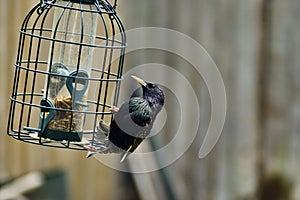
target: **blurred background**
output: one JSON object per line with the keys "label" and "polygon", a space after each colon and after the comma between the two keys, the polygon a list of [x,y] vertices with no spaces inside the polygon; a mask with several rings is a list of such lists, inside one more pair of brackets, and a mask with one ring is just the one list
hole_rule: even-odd
{"label": "blurred background", "polygon": [[[22,143],[7,136],[6,131],[10,95],[19,35],[18,31],[26,14],[40,0],[2,0],[0,7],[0,59],[1,63],[0,86],[0,131],[0,200],[8,193],[12,195],[9,199],[70,199],[75,200],[86,199],[90,200],[103,199],[156,199],[253,200],[300,199],[300,155],[299,135],[300,125],[300,67],[298,59],[300,48],[299,19],[300,0],[256,0],[184,0],[123,0],[118,2],[117,11],[126,29],[145,27],[164,27],[184,33],[199,42],[208,52],[216,63],[225,82],[228,104],[226,122],[220,139],[211,153],[201,161],[197,156],[210,120],[210,98],[204,82],[200,77],[195,77],[189,63],[173,54],[152,50],[143,50],[127,54],[125,60],[125,73],[132,67],[147,63],[161,63],[173,67],[189,79],[198,96],[201,113],[200,130],[194,142],[185,154],[171,166],[156,172],[135,175],[110,169],[95,159],[85,159],[85,152],[56,149]],[[167,136],[160,140],[160,145],[168,142],[173,136],[170,130],[176,129],[178,117],[169,115],[165,129]],[[172,105],[168,104],[170,110]]]}

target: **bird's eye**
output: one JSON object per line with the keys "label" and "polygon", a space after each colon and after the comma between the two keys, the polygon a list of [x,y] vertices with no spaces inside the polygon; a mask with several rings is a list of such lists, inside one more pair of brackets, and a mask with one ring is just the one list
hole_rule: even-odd
{"label": "bird's eye", "polygon": [[154,88],[154,84],[149,83],[148,86],[150,88]]}

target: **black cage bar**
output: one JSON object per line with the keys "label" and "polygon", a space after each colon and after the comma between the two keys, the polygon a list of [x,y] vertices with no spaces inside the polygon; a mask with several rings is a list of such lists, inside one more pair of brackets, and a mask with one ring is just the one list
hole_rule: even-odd
{"label": "black cage bar", "polygon": [[[112,6],[109,1],[91,0],[64,0],[50,1],[42,0],[28,13],[23,22],[20,32],[19,43],[12,91],[7,133],[14,138],[25,142],[54,147],[76,149],[81,150],[84,136],[95,132],[95,128],[99,120],[110,121],[112,115],[108,108],[117,105],[122,74],[126,41],[124,28],[115,11],[116,0]],[[70,94],[70,97],[57,94],[63,91]],[[65,129],[58,129],[65,124]],[[64,117],[68,118],[63,125]],[[52,124],[55,129],[50,131]],[[72,23],[78,24],[74,27]]]}

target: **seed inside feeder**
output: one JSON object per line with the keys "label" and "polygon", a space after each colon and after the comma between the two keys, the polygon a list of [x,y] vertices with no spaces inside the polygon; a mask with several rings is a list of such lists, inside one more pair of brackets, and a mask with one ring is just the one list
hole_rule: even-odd
{"label": "seed inside feeder", "polygon": [[[66,109],[71,111],[57,110],[55,116],[49,123],[47,128],[51,130],[56,130],[68,132],[78,132],[82,130],[84,115],[83,113],[75,112],[77,111],[72,112],[72,97],[70,96],[58,96],[60,97],[56,97],[53,101],[54,106],[57,108]],[[84,110],[84,106],[77,105],[75,110]]]}

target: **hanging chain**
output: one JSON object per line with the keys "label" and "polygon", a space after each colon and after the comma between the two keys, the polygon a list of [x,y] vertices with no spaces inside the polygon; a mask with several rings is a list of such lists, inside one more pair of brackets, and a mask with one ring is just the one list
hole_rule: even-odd
{"label": "hanging chain", "polygon": [[[47,0],[42,0],[40,1],[42,5],[46,3],[45,2],[49,1]],[[57,1],[55,0],[51,0],[51,3],[55,3]]]}
{"label": "hanging chain", "polygon": [[116,9],[117,4],[117,0],[115,0],[114,3],[113,8]]}
{"label": "hanging chain", "polygon": [[[45,2],[49,1],[47,0],[40,0],[41,5],[44,6],[45,4]],[[117,5],[117,0],[114,0],[113,7],[115,10]],[[51,3],[55,3],[57,1],[55,0],[51,0]],[[97,0],[96,0],[94,1],[99,1]]]}
{"label": "hanging chain", "polygon": [[[112,5],[112,7],[115,11],[117,4],[117,0],[114,0],[114,4],[111,4],[110,1],[106,0],[105,1],[110,5]],[[102,1],[103,3],[103,0]]]}
{"label": "hanging chain", "polygon": [[[37,14],[42,14],[44,10],[48,8],[49,6],[49,4],[44,3],[48,1],[46,0],[41,0],[40,2],[40,6],[37,11],[39,13]],[[50,4],[54,4],[56,1],[57,0],[51,0]]]}

